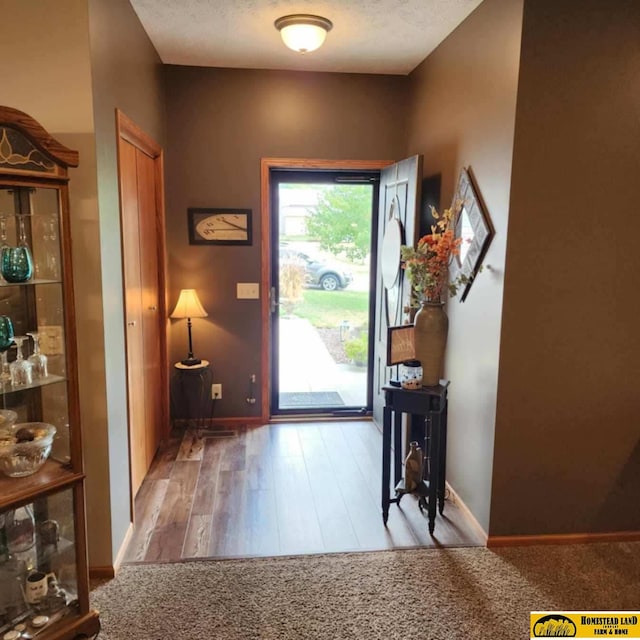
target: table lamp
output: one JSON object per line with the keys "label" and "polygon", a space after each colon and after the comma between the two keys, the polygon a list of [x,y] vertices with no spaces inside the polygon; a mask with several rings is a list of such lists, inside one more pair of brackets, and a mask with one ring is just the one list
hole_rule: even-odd
{"label": "table lamp", "polygon": [[181,289],[179,297],[176,305],[170,316],[172,318],[187,318],[189,348],[188,357],[180,362],[186,366],[193,366],[201,363],[200,359],[194,358],[192,344],[192,327],[191,318],[198,318],[207,317],[208,315],[199,300],[195,289]]}

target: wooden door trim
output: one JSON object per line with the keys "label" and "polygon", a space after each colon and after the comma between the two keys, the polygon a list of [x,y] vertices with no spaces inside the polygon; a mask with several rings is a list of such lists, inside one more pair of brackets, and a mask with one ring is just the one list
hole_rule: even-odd
{"label": "wooden door trim", "polygon": [[339,171],[344,170],[358,171],[373,170],[380,170],[394,162],[383,160],[338,160],[265,157],[261,159],[261,289],[263,293],[261,297],[261,320],[262,330],[261,341],[262,345],[261,360],[261,422],[267,422],[270,418],[270,347],[271,325],[270,302],[271,270],[271,210],[270,173],[272,169],[287,169]]}
{"label": "wooden door trim", "polygon": [[[116,141],[117,151],[119,192],[121,191],[120,178],[120,158],[122,141],[128,142],[154,160],[156,213],[155,217],[156,229],[158,270],[158,317],[166,321],[159,323],[159,332],[161,359],[160,375],[161,393],[160,411],[161,427],[161,439],[167,439],[169,435],[169,397],[167,324],[168,320],[167,303],[168,297],[166,269],[166,235],[165,212],[164,171],[164,153],[162,147],[147,134],[132,120],[121,111],[116,108]],[[124,263],[122,270],[123,284],[123,301],[126,306],[126,301],[124,297]],[[133,515],[133,495],[130,501]],[[120,216],[122,216],[122,205],[120,201]],[[125,344],[127,339],[127,333],[125,328]],[[123,315],[123,324],[127,321]],[[127,406],[129,401],[127,388]]]}
{"label": "wooden door trim", "polygon": [[136,147],[151,157],[155,158],[163,155],[163,151],[161,147],[132,120],[121,111],[116,108],[116,127],[118,138],[122,138]]}

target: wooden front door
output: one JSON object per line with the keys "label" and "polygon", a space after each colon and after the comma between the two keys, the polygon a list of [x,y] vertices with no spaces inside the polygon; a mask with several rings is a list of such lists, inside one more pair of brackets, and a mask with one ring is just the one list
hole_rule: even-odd
{"label": "wooden front door", "polygon": [[377,260],[376,277],[376,334],[374,339],[373,404],[374,420],[381,426],[384,401],[384,395],[380,390],[389,380],[394,369],[387,367],[387,330],[389,326],[397,326],[408,322],[408,314],[404,310],[409,301],[410,287],[400,266],[400,244],[413,244],[417,239],[419,224],[417,217],[422,171],[422,156],[414,156],[383,168],[381,174],[379,195]]}
{"label": "wooden front door", "polygon": [[163,164],[162,149],[123,114],[118,111],[118,150],[125,309],[128,407],[131,490],[131,497],[134,498],[149,468],[160,443],[168,429],[168,395],[166,341],[165,250],[163,194]]}

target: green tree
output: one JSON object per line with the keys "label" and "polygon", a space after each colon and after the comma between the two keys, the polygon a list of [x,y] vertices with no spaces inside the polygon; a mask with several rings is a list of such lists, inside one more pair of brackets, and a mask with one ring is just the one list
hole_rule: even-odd
{"label": "green tree", "polygon": [[315,213],[308,219],[307,226],[308,233],[319,241],[322,249],[337,254],[343,251],[350,260],[361,260],[367,255],[370,249],[370,239],[372,220],[372,185],[332,185],[320,194]]}

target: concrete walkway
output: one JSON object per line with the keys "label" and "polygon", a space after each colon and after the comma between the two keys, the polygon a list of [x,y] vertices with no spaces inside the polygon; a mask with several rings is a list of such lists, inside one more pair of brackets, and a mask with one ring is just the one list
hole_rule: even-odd
{"label": "concrete walkway", "polygon": [[308,320],[295,317],[280,317],[279,383],[281,392],[338,392],[346,407],[359,407],[366,405],[366,368],[347,364],[336,364],[317,332]]}

